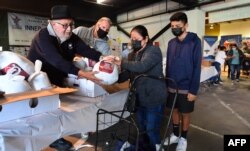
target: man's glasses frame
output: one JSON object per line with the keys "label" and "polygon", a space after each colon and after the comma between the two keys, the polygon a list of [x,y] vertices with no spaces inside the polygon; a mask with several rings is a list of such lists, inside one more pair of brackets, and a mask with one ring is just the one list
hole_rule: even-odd
{"label": "man's glasses frame", "polygon": [[63,24],[59,22],[53,22],[56,23],[62,26],[64,30],[65,28],[65,30],[68,29],[69,26],[72,30],[75,26],[75,24],[73,23],[67,24]]}

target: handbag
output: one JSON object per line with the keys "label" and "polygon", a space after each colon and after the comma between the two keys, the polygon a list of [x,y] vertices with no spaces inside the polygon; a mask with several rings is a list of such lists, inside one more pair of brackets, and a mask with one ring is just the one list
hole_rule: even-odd
{"label": "handbag", "polygon": [[136,89],[132,86],[129,91],[128,96],[126,102],[126,107],[127,111],[131,113],[135,113],[136,111],[137,106],[138,102],[137,104],[136,93]]}

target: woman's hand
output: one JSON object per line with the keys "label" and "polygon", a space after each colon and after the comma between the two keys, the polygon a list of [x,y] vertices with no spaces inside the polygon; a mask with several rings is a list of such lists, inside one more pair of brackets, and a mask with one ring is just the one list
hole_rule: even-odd
{"label": "woman's hand", "polygon": [[94,71],[96,72],[88,71],[79,70],[78,74],[78,78],[85,78],[85,79],[93,81],[94,83],[101,84],[101,82],[102,80],[95,77],[95,74],[98,72]]}
{"label": "woman's hand", "polygon": [[102,59],[100,59],[106,62],[113,63],[113,62],[115,58],[115,56],[111,55],[107,55],[109,56],[102,56]]}
{"label": "woman's hand", "polygon": [[121,59],[119,57],[110,55],[109,56],[105,56],[101,59],[104,60],[106,62],[113,63],[119,66],[121,65]]}

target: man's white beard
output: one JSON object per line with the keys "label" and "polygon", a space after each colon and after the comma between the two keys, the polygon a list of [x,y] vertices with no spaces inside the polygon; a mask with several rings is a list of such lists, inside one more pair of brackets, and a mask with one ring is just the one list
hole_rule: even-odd
{"label": "man's white beard", "polygon": [[68,36],[59,37],[60,41],[60,43],[62,43],[69,39],[70,37],[70,35]]}

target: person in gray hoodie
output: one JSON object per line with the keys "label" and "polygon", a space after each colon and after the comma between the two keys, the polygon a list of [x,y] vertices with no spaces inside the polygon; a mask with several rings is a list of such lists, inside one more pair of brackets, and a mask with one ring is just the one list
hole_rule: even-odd
{"label": "person in gray hoodie", "polygon": [[103,17],[99,19],[94,26],[88,28],[83,26],[80,26],[74,29],[73,32],[74,33],[80,37],[86,44],[98,51],[102,53],[102,55],[110,55],[111,53],[110,48],[108,43],[108,39],[107,35],[109,31],[112,24],[112,23],[110,19],[106,17]]}

